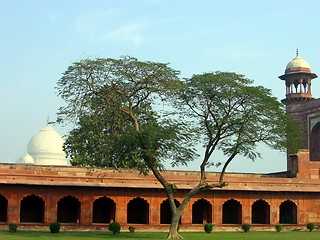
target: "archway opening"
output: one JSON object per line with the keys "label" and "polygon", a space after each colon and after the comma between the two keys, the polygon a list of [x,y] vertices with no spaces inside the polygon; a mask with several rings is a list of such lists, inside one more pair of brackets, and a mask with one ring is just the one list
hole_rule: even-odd
{"label": "archway opening", "polygon": [[109,223],[115,221],[116,204],[115,203],[113,200],[107,197],[100,197],[102,198],[96,199],[93,203],[93,209],[92,222],[95,223]]}
{"label": "archway opening", "polygon": [[0,194],[0,222],[7,222],[7,213],[8,205],[8,201],[5,197]]}
{"label": "archway opening", "polygon": [[142,198],[138,197],[133,199],[128,203],[127,208],[127,223],[144,224],[148,224],[149,222],[149,203],[145,200]]}
{"label": "archway opening", "polygon": [[310,146],[310,160],[313,161],[320,161],[320,122],[313,127],[311,132],[310,135],[310,140],[309,138]]}
{"label": "archway opening", "polygon": [[293,84],[294,84],[295,93],[300,93],[300,87],[299,89],[300,84],[299,80],[294,80]]}
{"label": "archway opening", "polygon": [[223,204],[223,210],[222,208],[223,216],[222,223],[225,224],[241,224],[242,222],[242,205],[237,200],[231,199],[230,199]]}
{"label": "archway opening", "polygon": [[58,201],[57,216],[57,221],[61,223],[80,223],[80,210],[81,206],[80,201],[76,198],[72,196],[67,196],[62,198]]}
{"label": "archway opening", "polygon": [[270,224],[270,206],[266,201],[259,199],[261,200],[258,200],[252,204],[252,224]]}
{"label": "archway opening", "polygon": [[280,224],[297,224],[297,205],[293,202],[289,200],[285,200],[287,201],[282,202],[280,206]]}
{"label": "archway opening", "polygon": [[210,202],[204,199],[198,199],[192,206],[192,223],[194,224],[198,224],[211,223],[212,221],[212,206]]}
{"label": "archway opening", "polygon": [[20,203],[20,222],[28,222],[43,223],[44,221],[44,208],[45,204],[43,199],[33,194],[22,199]]}
{"label": "archway opening", "polygon": [[[168,199],[162,202],[160,206],[160,224],[169,224],[171,223],[171,219],[172,215]],[[180,206],[180,202],[175,199],[174,200],[176,207],[178,207]],[[180,222],[178,223],[181,223],[181,219],[180,217]]]}

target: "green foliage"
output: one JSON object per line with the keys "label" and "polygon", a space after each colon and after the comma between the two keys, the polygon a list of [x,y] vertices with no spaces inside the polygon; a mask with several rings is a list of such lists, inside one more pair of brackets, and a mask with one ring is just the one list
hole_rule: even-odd
{"label": "green foliage", "polygon": [[213,227],[214,227],[212,223],[207,223],[205,224],[204,225],[204,231],[207,233],[211,233],[213,229]]}
{"label": "green foliage", "polygon": [[243,224],[242,227],[243,231],[246,233],[250,231],[251,226],[248,224]]}
{"label": "green foliage", "polygon": [[134,233],[135,231],[135,227],[133,226],[129,226],[129,228],[128,228],[130,232],[130,233]]}
{"label": "green foliage", "polygon": [[307,228],[311,233],[315,228],[315,227],[314,223],[309,223],[307,224]]}
{"label": "green foliage", "polygon": [[73,165],[87,166],[139,168],[143,172],[147,172],[151,164],[161,169],[163,161],[171,160],[173,166],[184,164],[196,157],[192,137],[194,136],[193,132],[184,122],[160,113],[156,104],[162,102],[168,104],[173,95],[181,89],[182,85],[178,77],[178,71],[173,70],[166,64],[151,62],[143,62],[131,57],[124,57],[118,60],[114,59],[85,59],[75,63],[64,73],[57,86],[58,93],[68,104],[59,110],[59,121],[66,122],[76,120],[76,127],[70,132],[64,147]]}
{"label": "green foliage", "polygon": [[49,227],[51,233],[59,233],[61,225],[60,223],[54,222],[56,223],[51,223]]}
{"label": "green foliage", "polygon": [[[118,60],[114,59],[85,59],[75,63],[64,73],[57,86],[58,94],[68,103],[58,111],[60,121],[77,120],[76,126],[70,133],[65,144],[65,149],[73,165],[108,167],[119,167],[138,168],[143,172],[149,171],[151,163],[161,169],[163,161],[171,160],[173,166],[187,163],[196,157],[194,146],[196,134],[206,148],[203,166],[222,164],[219,162],[210,162],[209,159],[215,150],[221,150],[227,158],[226,165],[237,155],[242,155],[253,160],[261,155],[256,149],[257,144],[262,142],[275,149],[283,150],[287,147],[292,154],[298,150],[297,128],[286,114],[283,106],[271,94],[271,90],[258,86],[250,86],[254,82],[241,75],[228,72],[218,72],[201,74],[185,80],[183,84],[178,77],[178,72],[161,63],[143,62],[131,57],[124,57]],[[162,102],[162,106],[171,106],[171,114],[160,114],[159,109],[156,105]],[[170,104],[175,102],[175,108]]]}
{"label": "green foliage", "polygon": [[[130,111],[143,113],[145,108],[160,95],[164,97],[169,95],[179,87],[180,82],[177,76],[179,72],[172,69],[166,64],[151,62],[143,62],[139,61],[135,58],[126,56],[119,59],[104,58],[90,59],[84,59],[71,65],[58,82],[57,90],[59,95],[67,102],[68,106],[60,108],[59,115],[65,120],[77,118],[82,114],[86,115],[94,112],[97,108],[101,107],[108,111],[116,113],[115,120],[123,115],[118,112],[126,113],[126,111]],[[95,95],[104,103],[102,107],[98,101],[94,101]]]}
{"label": "green foliage", "polygon": [[275,227],[277,232],[280,232],[282,229],[282,225],[280,224],[276,224]]}
{"label": "green foliage", "polygon": [[110,232],[111,231],[112,231],[114,235],[119,234],[120,232],[121,227],[119,223],[117,222],[114,222],[110,223],[108,228]]}
{"label": "green foliage", "polygon": [[8,226],[9,230],[9,232],[13,233],[17,231],[18,225],[14,223],[10,223]]}
{"label": "green foliage", "polygon": [[[197,131],[206,150],[204,165],[216,165],[220,163],[210,163],[209,159],[214,151],[221,150],[227,158],[224,167],[226,167],[235,156],[242,155],[254,161],[260,154],[256,149],[258,143],[264,143],[273,149],[284,150],[290,145],[292,153],[298,150],[299,141],[291,136],[299,135],[294,129],[296,126],[287,115],[284,106],[278,102],[276,98],[271,95],[271,90],[260,86],[252,86],[253,81],[246,78],[242,75],[228,72],[216,72],[197,75],[185,80],[185,88],[181,95],[180,109],[191,118],[190,122]],[[290,135],[291,139],[287,134],[288,127],[291,131]]]}

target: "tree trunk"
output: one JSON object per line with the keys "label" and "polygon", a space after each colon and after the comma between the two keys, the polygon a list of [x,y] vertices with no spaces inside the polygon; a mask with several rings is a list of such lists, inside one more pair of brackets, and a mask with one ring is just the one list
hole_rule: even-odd
{"label": "tree trunk", "polygon": [[171,222],[168,235],[164,238],[167,239],[184,239],[178,232],[179,222],[182,214],[183,213],[179,211],[172,214]]}

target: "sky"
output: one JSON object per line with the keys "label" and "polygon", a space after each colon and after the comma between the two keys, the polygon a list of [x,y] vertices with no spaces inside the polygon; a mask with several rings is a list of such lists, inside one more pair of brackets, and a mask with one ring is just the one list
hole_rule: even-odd
{"label": "sky", "polygon": [[[277,78],[284,73],[287,63],[295,57],[297,47],[300,56],[310,64],[312,72],[320,74],[320,31],[319,24],[320,0],[270,0],[266,1],[248,0],[114,0],[0,0],[0,136],[0,162],[14,162],[27,152],[27,145],[31,137],[47,124],[47,120],[55,122],[57,109],[65,104],[56,94],[55,86],[64,71],[74,62],[84,58],[118,58],[125,55],[136,57],[140,60],[170,63],[171,68],[181,71],[181,77],[190,77],[194,74],[216,71],[228,71],[243,74],[248,78],[253,79],[255,85],[260,85],[272,89],[273,94],[280,100],[285,96],[284,82]],[[286,170],[286,158],[284,154],[259,146],[263,157],[254,162],[238,157],[227,169],[231,172],[273,172]],[[320,97],[320,79],[314,79],[312,85],[313,97]],[[66,135],[70,129],[56,124],[52,126],[62,135]],[[195,162],[185,169],[198,170],[199,163]]]}

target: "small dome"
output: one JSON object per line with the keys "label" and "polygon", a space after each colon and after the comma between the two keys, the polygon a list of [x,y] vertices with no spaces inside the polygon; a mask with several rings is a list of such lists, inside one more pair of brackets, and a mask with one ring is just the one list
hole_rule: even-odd
{"label": "small dome", "polygon": [[30,154],[26,154],[18,160],[17,163],[26,164],[34,164],[34,160],[32,156]]}
{"label": "small dome", "polygon": [[66,156],[65,152],[63,150],[64,139],[50,126],[48,125],[43,128],[35,135],[31,139],[28,144],[27,150],[29,154],[33,157],[35,164],[46,165],[67,165]]}
{"label": "small dome", "polygon": [[286,69],[287,70],[301,68],[306,68],[311,70],[310,65],[303,59],[299,56],[297,55],[294,59],[287,64]]}

